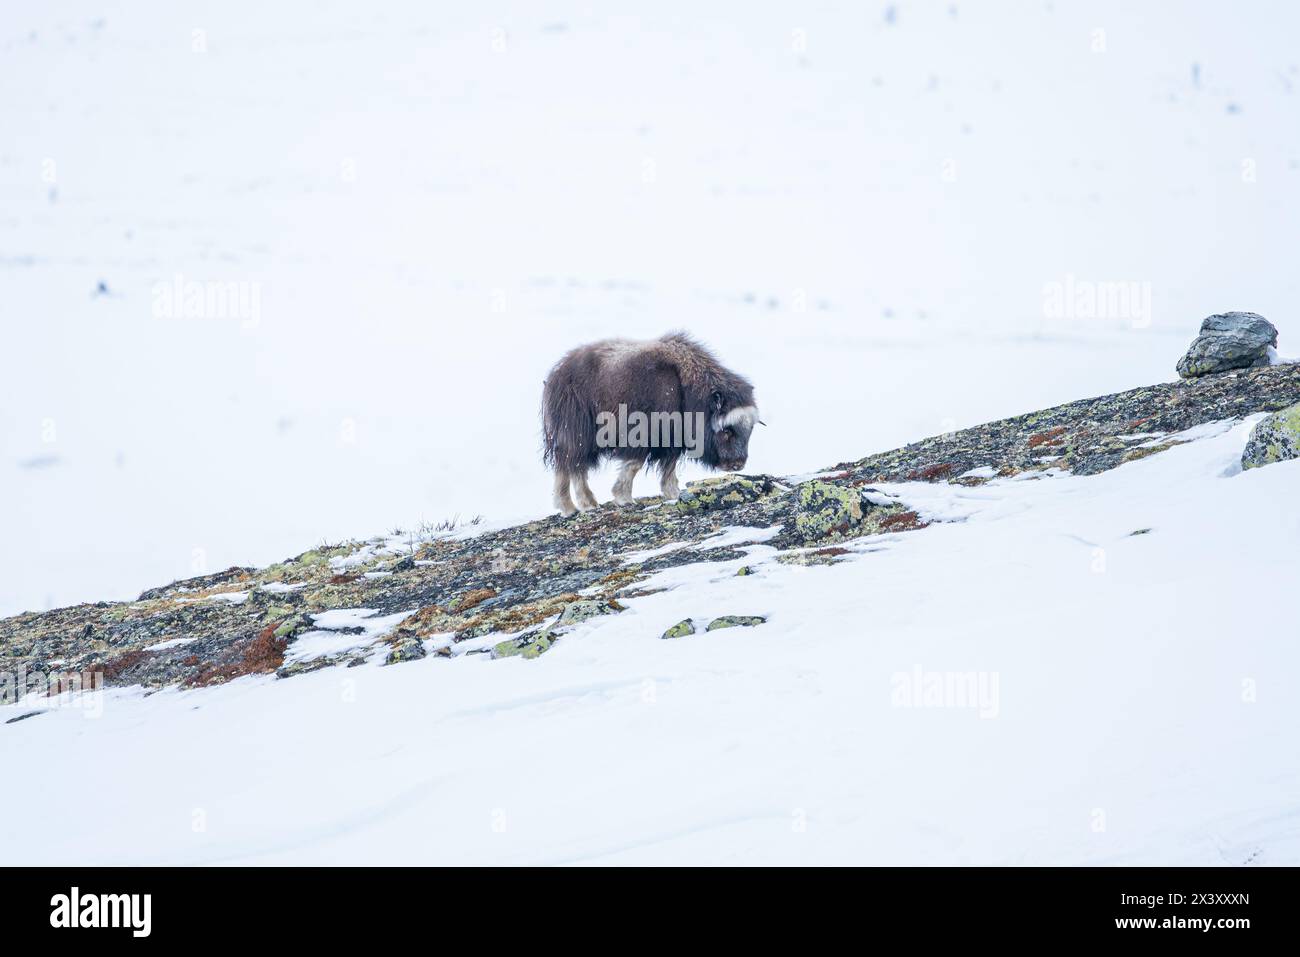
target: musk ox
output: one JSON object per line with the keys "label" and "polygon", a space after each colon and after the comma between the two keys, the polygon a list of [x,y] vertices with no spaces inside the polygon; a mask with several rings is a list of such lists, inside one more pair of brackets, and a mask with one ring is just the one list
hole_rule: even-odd
{"label": "musk ox", "polygon": [[612,492],[616,503],[631,504],[633,478],[647,462],[659,470],[664,498],[678,496],[676,469],[680,457],[694,458],[708,468],[737,471],[746,465],[750,433],[759,419],[750,381],[724,367],[711,352],[683,333],[671,333],[653,341],[605,340],[573,349],[558,362],[545,380],[542,406],[544,462],[554,470],[554,506],[566,516],[598,505],[587,481],[588,471],[606,457],[623,463]]}

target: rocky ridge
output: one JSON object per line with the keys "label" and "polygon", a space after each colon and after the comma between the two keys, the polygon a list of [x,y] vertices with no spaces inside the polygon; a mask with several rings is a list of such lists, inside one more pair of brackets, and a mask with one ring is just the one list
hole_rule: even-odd
{"label": "rocky ridge", "polygon": [[[678,501],[644,498],[629,508],[609,504],[566,520],[557,515],[498,531],[452,530],[419,540],[399,536],[322,546],[263,569],[237,567],[145,591],[136,601],[88,604],[0,619],[0,674],[14,676],[0,692],[8,702],[23,691],[105,685],[206,686],[248,674],[273,673],[283,678],[324,667],[357,665],[380,655],[389,665],[434,656],[487,653],[495,657],[536,657],[591,617],[618,613],[647,591],[647,580],[660,571],[685,564],[743,559],[745,545],[760,542],[776,549],[775,561],[814,565],[846,560],[852,539],[920,531],[927,521],[901,498],[874,488],[879,483],[950,482],[968,485],[1053,469],[1089,476],[1189,441],[1186,431],[1206,423],[1285,409],[1300,402],[1300,365],[1277,365],[1182,380],[1075,402],[938,436],[802,477],[731,475],[690,483]],[[742,615],[719,617],[711,627],[762,624]]]}

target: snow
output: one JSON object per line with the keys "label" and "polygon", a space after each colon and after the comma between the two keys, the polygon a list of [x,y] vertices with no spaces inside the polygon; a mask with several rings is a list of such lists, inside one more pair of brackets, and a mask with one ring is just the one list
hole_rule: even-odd
{"label": "snow", "polygon": [[[1293,692],[1300,654],[1294,628],[1271,610],[1300,577],[1299,461],[1228,475],[1250,428],[1247,422],[1096,476],[991,481],[977,488],[904,482],[883,489],[949,519],[926,529],[869,540],[876,547],[828,567],[794,567],[774,562],[770,545],[750,547],[751,576],[734,577],[734,562],[670,568],[675,588],[629,601],[627,612],[584,622],[537,661],[472,656],[319,671],[285,680],[255,676],[203,691],[99,691],[98,703],[42,702],[44,713],[1,729],[7,762],[42,769],[42,787],[9,789],[0,840],[10,863],[431,863],[1300,864],[1300,770],[1293,759],[1300,700]],[[661,631],[687,616],[702,622],[720,614],[767,614],[768,623],[663,641]],[[367,613],[325,612],[316,627],[386,627]],[[0,722],[31,708],[31,701],[0,709]],[[76,763],[43,760],[76,749]],[[85,780],[117,783],[88,793]]]}
{"label": "snow", "polygon": [[766,542],[780,533],[782,527],[778,525],[770,528],[756,528],[744,526],[725,526],[717,533],[695,543],[685,541],[681,542],[671,542],[655,548],[631,551],[621,557],[622,563],[630,565],[642,563],[650,559],[684,549],[712,549],[732,547],[737,545]]}
{"label": "snow", "polygon": [[376,618],[376,610],[367,608],[327,610],[312,615],[313,629],[303,633],[293,642],[286,655],[286,663],[311,660],[326,655],[334,655],[372,645],[385,636],[417,608]]}
{"label": "snow", "polygon": [[192,598],[184,597],[174,599],[179,603],[192,603],[210,601],[222,601],[234,604],[241,604],[246,601],[249,596],[249,592],[243,591],[232,591],[216,593]]}
{"label": "snow", "polygon": [[669,542],[664,545],[649,549],[632,550],[621,557],[621,561],[625,564],[632,565],[642,563],[649,559],[662,556],[691,546],[691,542],[687,541]]}
{"label": "snow", "polygon": [[275,594],[280,594],[289,593],[300,589],[306,586],[306,583],[288,584],[280,582],[271,582],[260,585],[261,590]]}
{"label": "snow", "polygon": [[197,639],[181,637],[165,640],[148,646],[143,650],[150,651],[160,651],[183,646],[192,642]]}

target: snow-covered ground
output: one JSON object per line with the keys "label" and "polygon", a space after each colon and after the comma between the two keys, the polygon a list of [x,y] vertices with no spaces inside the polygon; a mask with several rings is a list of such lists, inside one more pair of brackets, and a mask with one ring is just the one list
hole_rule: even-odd
{"label": "snow-covered ground", "polygon": [[[1206,313],[1250,308],[1272,318],[1293,354],[1300,275],[1293,264],[1300,195],[1296,33],[1300,9],[1290,2],[1087,2],[810,4],[354,3],[66,0],[58,4],[5,4],[0,29],[0,614],[117,597],[206,570],[275,561],[319,543],[479,513],[498,520],[539,515],[550,507],[535,415],[544,373],[565,347],[593,338],[691,328],[755,380],[768,427],[753,443],[753,470],[805,472],[962,425],[1165,379]],[[1070,283],[1147,283],[1150,309],[1055,310],[1052,295]],[[165,298],[178,279],[243,294],[221,319],[188,318]]]}
{"label": "snow-covered ground", "polygon": [[[769,560],[770,547],[756,545],[747,560],[756,574],[737,578],[734,563],[685,566],[663,576],[671,590],[632,601],[628,612],[584,623],[537,661],[465,657],[325,670],[285,680],[259,676],[205,691],[112,692],[2,726],[6,766],[40,772],[5,789],[0,841],[6,863],[691,863],[1300,864],[1300,769],[1295,762],[1300,648],[1288,607],[1300,570],[1300,461],[1237,472],[1246,424],[1096,476],[993,482],[977,489],[911,484],[887,487],[943,521],[920,531],[863,542],[863,553],[835,567],[794,567]],[[661,641],[660,632],[680,619],[722,614],[769,615],[768,623]],[[33,701],[0,710],[0,721],[31,709]]]}
{"label": "snow-covered ground", "polygon": [[[4,7],[0,27],[0,614],[137,594],[146,587],[235,564],[266,564],[319,543],[482,513],[494,525],[547,512],[550,487],[537,455],[540,381],[560,351],[591,338],[691,329],[755,381],[767,428],[754,437],[750,471],[795,474],[1001,416],[1172,378],[1174,363],[1207,313],[1248,308],[1280,326],[1282,354],[1300,352],[1295,227],[1300,218],[1298,6],[1290,2],[1085,2],[816,4],[356,3],[69,0]],[[1230,475],[1246,436],[1241,426],[1091,478],[889,488],[950,521],[885,540],[836,567],[791,568],[754,547],[755,577],[695,564],[623,614],[586,623],[537,661],[453,658],[241,680],[206,691],[112,692],[0,727],[8,783],[0,800],[0,863],[407,862],[1300,863],[1300,703],[1292,594],[1300,564],[1296,462]],[[767,624],[660,641],[674,621],[722,614],[769,615]],[[386,623],[353,615],[318,622],[316,645],[373,640]],[[235,296],[208,319],[186,314],[186,284]],[[1087,307],[1087,292],[1132,283],[1132,307]],[[937,681],[946,707],[908,707]],[[952,697],[970,680],[974,707]]]}

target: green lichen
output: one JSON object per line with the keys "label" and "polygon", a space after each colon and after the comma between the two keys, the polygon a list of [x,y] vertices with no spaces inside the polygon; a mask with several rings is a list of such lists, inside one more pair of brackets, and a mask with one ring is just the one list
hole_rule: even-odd
{"label": "green lichen", "polygon": [[711,631],[734,627],[752,627],[765,623],[768,618],[761,616],[722,616],[712,620],[708,625],[705,631]]}
{"label": "green lichen", "polygon": [[1253,428],[1242,456],[1242,468],[1250,469],[1291,459],[1300,458],[1300,403],[1271,414],[1262,420]]}
{"label": "green lichen", "polygon": [[678,511],[687,513],[732,507],[760,499],[771,491],[770,480],[734,475],[729,475],[693,482],[681,492],[676,506]]}
{"label": "green lichen", "polygon": [[540,631],[530,632],[499,643],[492,648],[491,655],[494,659],[512,657],[518,657],[529,660],[537,658],[553,646],[556,636],[549,628]]}
{"label": "green lichen", "polygon": [[621,612],[625,606],[613,600],[584,600],[567,604],[558,621],[557,626],[566,626],[575,625],[595,617]]}
{"label": "green lichen", "polygon": [[685,619],[667,629],[661,636],[661,639],[674,639],[695,634],[696,632],[693,622],[689,619]]}
{"label": "green lichen", "polygon": [[805,542],[817,542],[852,534],[863,518],[863,513],[861,496],[857,489],[815,480],[800,485],[798,492],[798,509],[795,520],[796,531]]}
{"label": "green lichen", "polygon": [[296,632],[305,625],[306,619],[302,616],[294,616],[277,627],[273,633],[275,638],[283,638]]}

